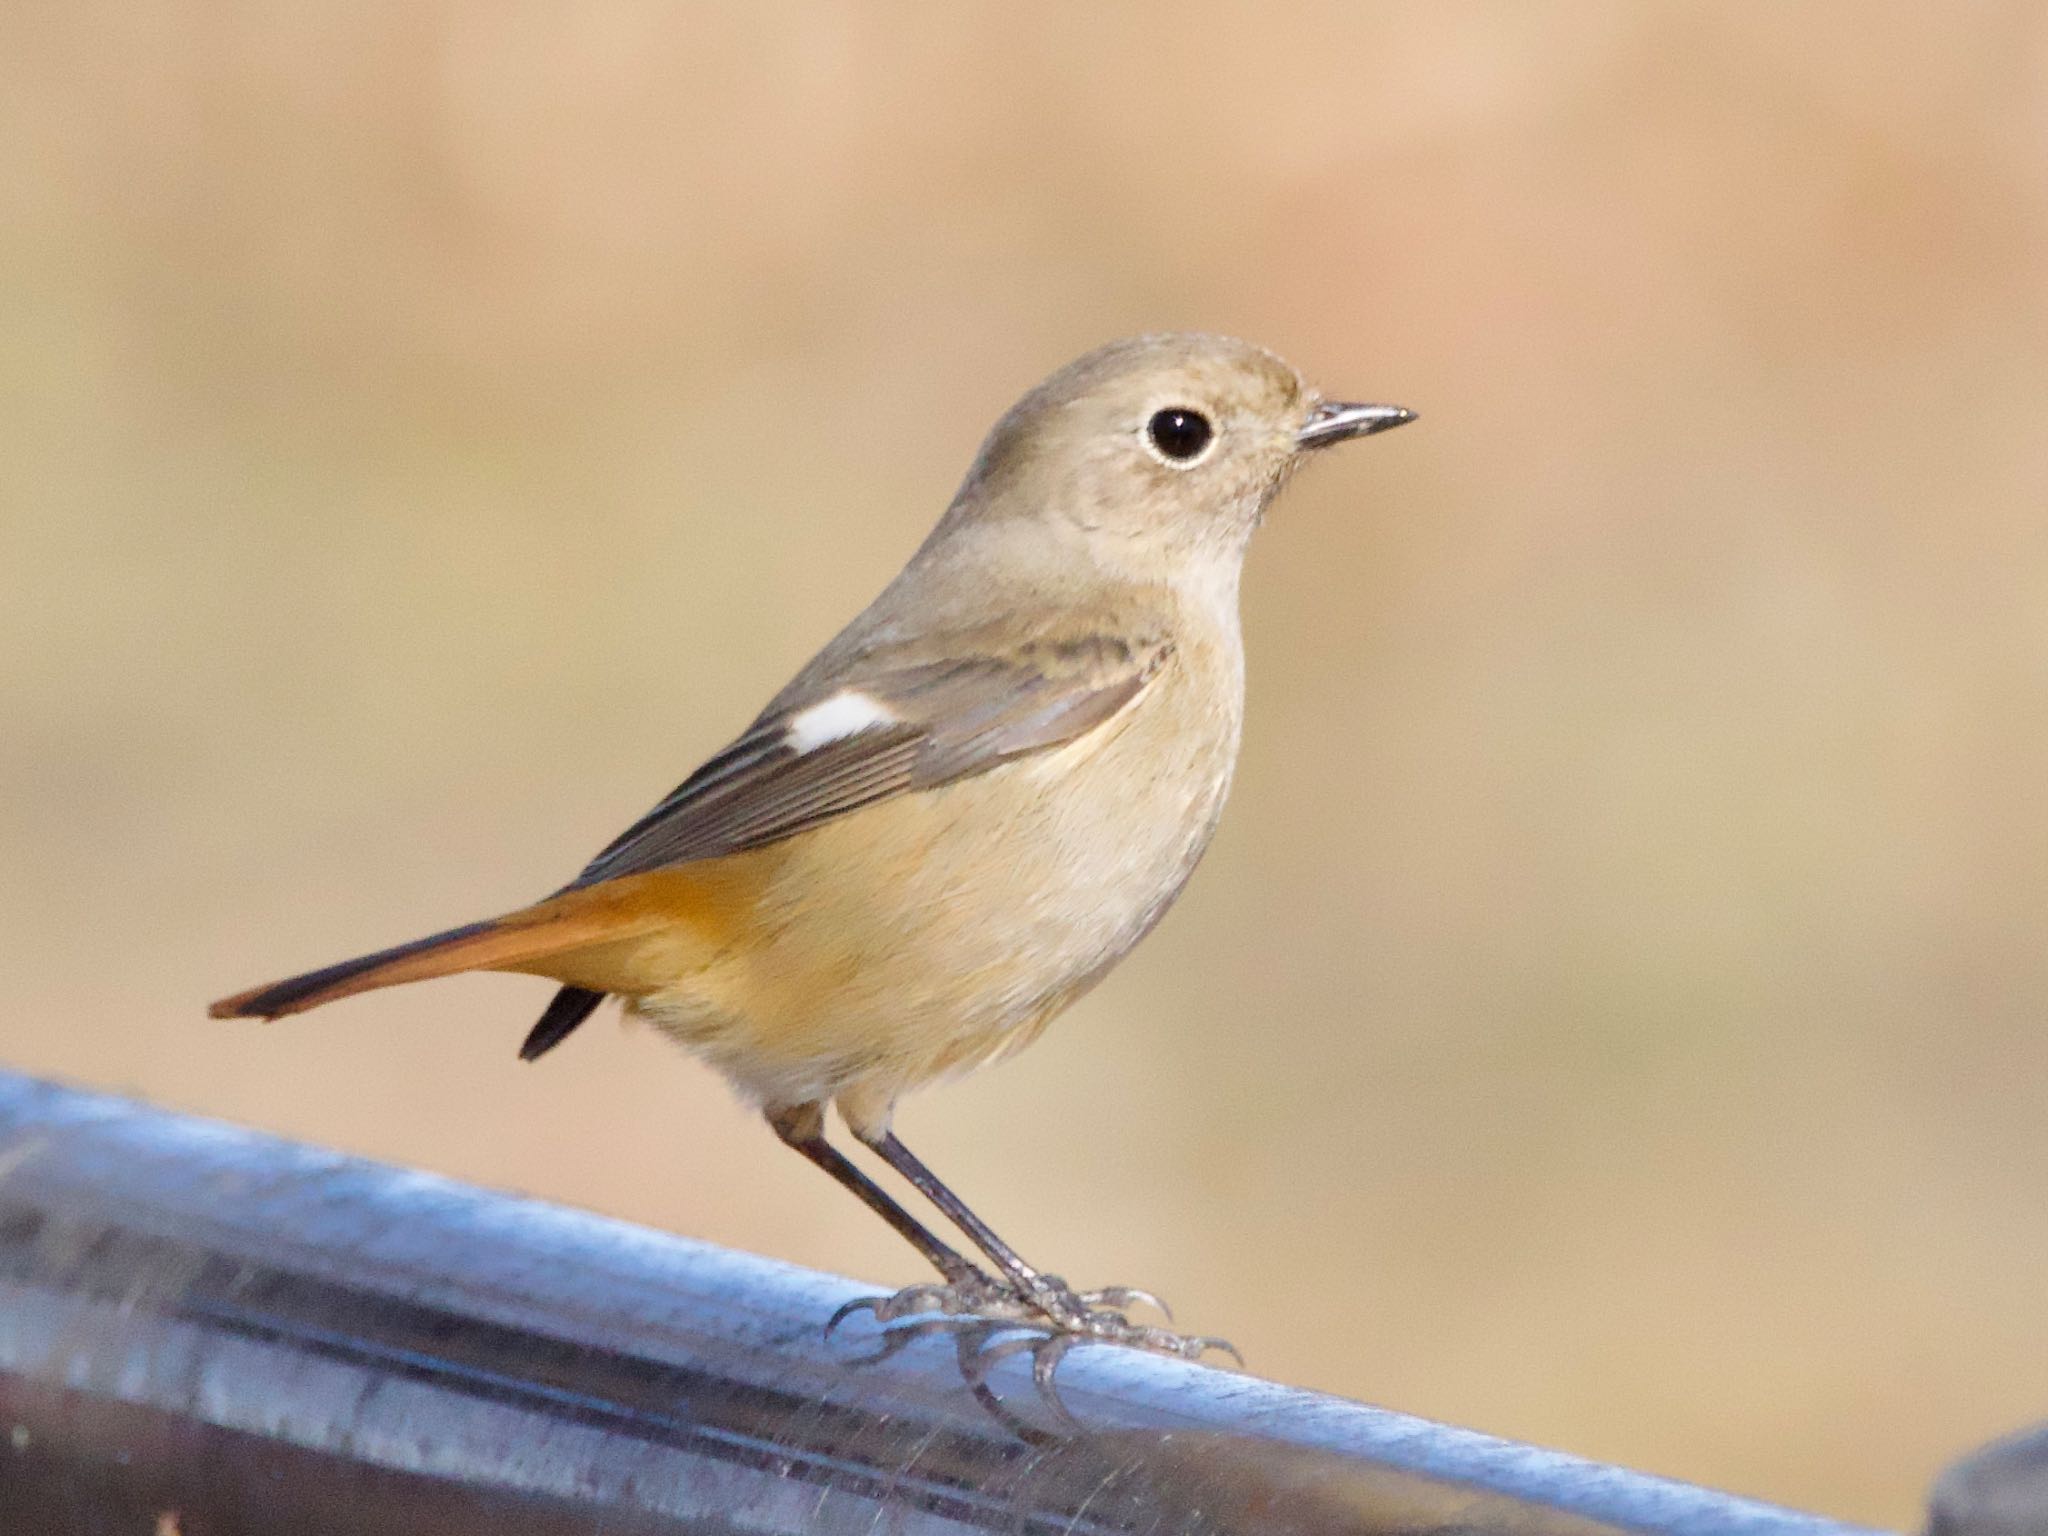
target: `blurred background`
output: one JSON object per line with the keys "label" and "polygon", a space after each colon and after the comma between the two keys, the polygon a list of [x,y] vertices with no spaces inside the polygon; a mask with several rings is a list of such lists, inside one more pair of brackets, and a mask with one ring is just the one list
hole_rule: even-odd
{"label": "blurred background", "polygon": [[913,1254],[677,1052],[609,1019],[531,1068],[513,1054],[549,989],[500,976],[388,993],[270,1028],[204,1020],[224,991],[503,908],[551,889],[729,735],[898,566],[943,506],[986,426],[1025,386],[1099,340],[1150,328],[1222,329],[1279,349],[1331,392],[1413,405],[1422,424],[1317,465],[1268,524],[1247,577],[1251,717],[1234,806],[1189,898],[1131,962],[1017,1061],[907,1103],[900,1128],[1024,1252],[1082,1281],[1154,1285],[1271,1376],[1846,1516],[1908,1524],[1941,1462],[2048,1406],[2048,18],[2039,5],[1484,3],[1227,7],[371,3],[218,8],[181,0],[31,0],[0,19],[0,1060],[891,1284],[921,1278]]}

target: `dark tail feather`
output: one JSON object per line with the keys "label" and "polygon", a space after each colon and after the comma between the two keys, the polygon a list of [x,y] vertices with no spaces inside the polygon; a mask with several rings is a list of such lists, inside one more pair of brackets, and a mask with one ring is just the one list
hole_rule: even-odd
{"label": "dark tail feather", "polygon": [[[577,891],[566,891],[527,908],[246,991],[212,1004],[212,1017],[280,1017],[370,990],[470,971],[491,970],[546,975],[560,982],[594,980],[604,983],[617,961],[619,946],[670,921],[668,912],[628,879]],[[543,1022],[555,1021],[541,1050],[571,1030],[596,1004],[582,1005],[565,993]]]}
{"label": "dark tail feather", "polygon": [[493,930],[493,922],[474,923],[279,981],[215,1002],[208,1011],[214,1018],[255,1017],[270,1019],[292,1014],[357,989],[348,985],[386,967],[465,943]]}
{"label": "dark tail feather", "polygon": [[561,1042],[587,1019],[605,999],[605,993],[575,986],[565,986],[556,995],[526,1037],[519,1051],[520,1060],[531,1062]]}

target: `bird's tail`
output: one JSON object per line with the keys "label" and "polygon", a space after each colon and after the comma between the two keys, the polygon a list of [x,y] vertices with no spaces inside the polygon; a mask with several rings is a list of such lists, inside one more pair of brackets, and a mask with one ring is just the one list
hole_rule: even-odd
{"label": "bird's tail", "polygon": [[515,971],[552,976],[562,981],[603,983],[635,940],[663,922],[663,913],[647,903],[620,899],[626,892],[600,890],[572,891],[502,917],[471,924],[244,991],[213,1003],[208,1012],[215,1018],[250,1017],[273,1019],[295,1014],[355,994],[416,981],[478,970]]}

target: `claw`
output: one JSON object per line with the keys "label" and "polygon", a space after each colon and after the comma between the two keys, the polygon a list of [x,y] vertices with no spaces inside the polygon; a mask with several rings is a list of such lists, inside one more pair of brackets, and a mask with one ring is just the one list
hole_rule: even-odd
{"label": "claw", "polygon": [[825,1324],[824,1332],[828,1337],[847,1319],[864,1310],[873,1312],[880,1322],[881,1308],[888,1298],[876,1296],[854,1298],[838,1307]]}
{"label": "claw", "polygon": [[976,1280],[957,1283],[934,1282],[911,1285],[886,1296],[859,1298],[840,1307],[828,1329],[856,1311],[868,1310],[880,1324],[926,1314],[940,1314],[951,1317],[975,1316],[1042,1323],[1052,1316],[1051,1307],[1058,1300],[1023,1296],[993,1280],[982,1277]]}
{"label": "claw", "polygon": [[1047,1340],[1044,1348],[1034,1352],[1032,1360],[1032,1373],[1034,1384],[1041,1397],[1057,1403],[1058,1399],[1054,1382],[1058,1364],[1077,1339],[1075,1334],[1061,1333]]}
{"label": "claw", "polygon": [[[840,1307],[826,1327],[828,1333],[855,1312],[866,1311],[883,1325],[935,1314],[950,1318],[976,1318],[1019,1326],[1044,1335],[1044,1352],[1034,1352],[1034,1376],[1047,1376],[1074,1343],[1090,1341],[1124,1345],[1197,1362],[1212,1350],[1229,1356],[1242,1368],[1243,1356],[1226,1340],[1212,1336],[1183,1335],[1172,1330],[1135,1322],[1127,1315],[1130,1308],[1149,1305],[1171,1323],[1172,1311],[1153,1293],[1138,1287],[1115,1286],[1077,1293],[1056,1276],[1043,1275],[1026,1291],[980,1274],[954,1282],[911,1285],[888,1296],[859,1298]],[[994,1358],[1011,1351],[1005,1346]]]}
{"label": "claw", "polygon": [[840,1306],[827,1322],[825,1332],[829,1334],[848,1318],[861,1311],[869,1312],[877,1323],[884,1325],[917,1316],[934,1313],[955,1316],[974,1313],[990,1304],[990,1299],[972,1293],[968,1287],[929,1283],[905,1287],[889,1295],[856,1298]]}
{"label": "claw", "polygon": [[1076,1294],[1076,1299],[1089,1311],[1108,1308],[1123,1312],[1137,1305],[1148,1306],[1166,1318],[1169,1322],[1173,1321],[1173,1312],[1169,1305],[1155,1293],[1145,1289],[1131,1286],[1111,1286]]}
{"label": "claw", "polygon": [[999,1341],[986,1343],[976,1353],[976,1366],[982,1376],[1003,1360],[1019,1353],[1028,1352],[1033,1356],[1034,1375],[1038,1369],[1040,1356],[1055,1341],[1072,1337],[1064,1334],[1020,1333]]}
{"label": "claw", "polygon": [[888,1297],[878,1299],[874,1309],[877,1320],[885,1323],[920,1314],[933,1312],[954,1313],[969,1309],[960,1288],[937,1283],[906,1286]]}

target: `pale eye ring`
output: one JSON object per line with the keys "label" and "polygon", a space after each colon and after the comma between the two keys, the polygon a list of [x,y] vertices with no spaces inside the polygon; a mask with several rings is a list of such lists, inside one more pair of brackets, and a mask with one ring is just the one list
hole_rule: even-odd
{"label": "pale eye ring", "polygon": [[1207,416],[1191,407],[1171,406],[1156,411],[1145,424],[1146,442],[1161,458],[1178,467],[1190,465],[1201,457],[1213,442],[1215,430]]}

